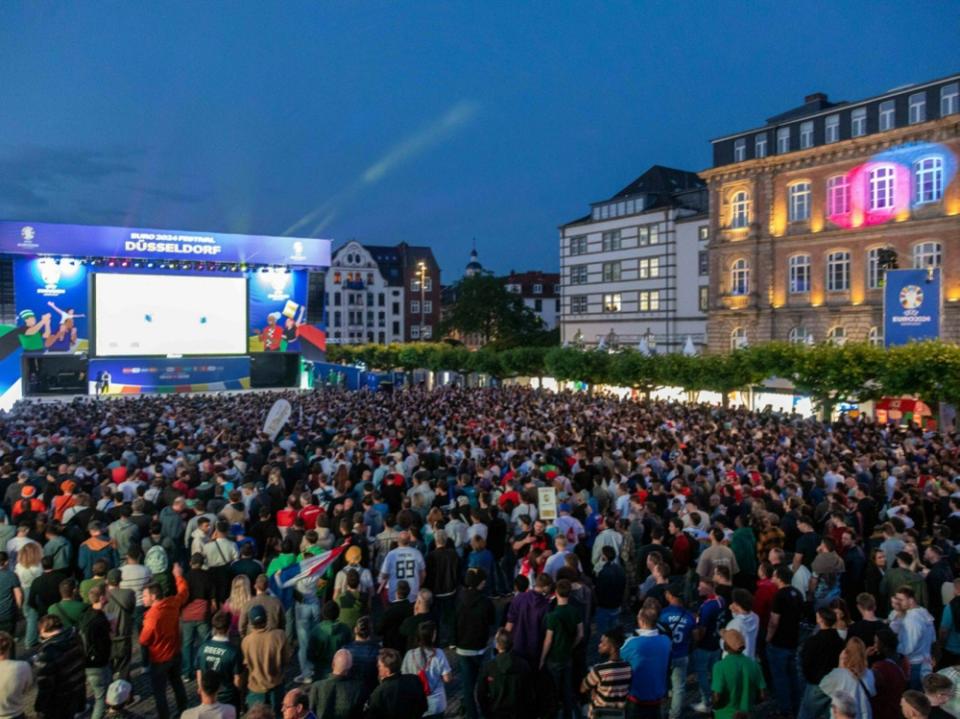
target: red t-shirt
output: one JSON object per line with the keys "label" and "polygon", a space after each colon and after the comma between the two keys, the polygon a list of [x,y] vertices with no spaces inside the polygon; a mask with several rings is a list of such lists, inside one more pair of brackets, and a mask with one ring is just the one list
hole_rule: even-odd
{"label": "red t-shirt", "polygon": [[316,527],[317,519],[323,510],[319,506],[313,505],[309,505],[301,510],[299,514],[304,523],[305,529],[308,530],[314,530]]}
{"label": "red t-shirt", "polygon": [[296,511],[288,507],[277,512],[277,527],[289,527],[293,526],[296,516]]}

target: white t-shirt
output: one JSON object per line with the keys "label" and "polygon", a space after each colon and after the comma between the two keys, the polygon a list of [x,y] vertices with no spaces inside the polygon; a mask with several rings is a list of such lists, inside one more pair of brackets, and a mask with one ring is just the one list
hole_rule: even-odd
{"label": "white t-shirt", "polygon": [[428,708],[423,716],[444,715],[447,703],[444,683],[442,679],[443,675],[452,673],[451,667],[443,651],[439,649],[428,650],[417,648],[407,652],[403,659],[401,671],[405,674],[412,674],[417,675],[421,670],[425,670],[431,693],[427,696]]}
{"label": "white t-shirt", "polygon": [[381,570],[381,577],[387,577],[389,602],[396,601],[396,589],[398,580],[406,580],[410,587],[410,601],[414,600],[420,587],[420,574],[425,571],[425,562],[421,553],[415,548],[407,546],[394,548],[386,555]]}

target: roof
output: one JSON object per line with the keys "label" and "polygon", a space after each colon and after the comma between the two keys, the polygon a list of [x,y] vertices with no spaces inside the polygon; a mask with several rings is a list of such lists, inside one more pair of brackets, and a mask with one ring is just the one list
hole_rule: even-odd
{"label": "roof", "polygon": [[[519,294],[523,297],[542,298],[553,298],[558,296],[556,288],[560,283],[560,274],[555,272],[527,271],[520,273],[512,272],[507,276],[499,278],[504,284],[520,285],[521,289]],[[541,285],[542,289],[541,293],[534,293],[533,285]]]}
{"label": "roof", "polygon": [[431,248],[426,246],[412,246],[402,242],[394,246],[385,246],[360,244],[371,256],[376,261],[387,284],[393,286],[401,286],[405,284],[403,274],[405,266],[409,267],[422,260],[439,272]]}
{"label": "roof", "polygon": [[766,125],[761,126],[730,133],[711,139],[711,143],[721,142],[762,130],[767,129],[771,126],[814,116],[832,111],[838,108],[845,108],[854,107],[900,95],[905,92],[916,91],[945,82],[949,82],[960,78],[960,74],[956,73],[925,82],[897,87],[876,95],[855,101],[848,101],[828,102],[826,96],[819,93],[807,97],[812,101],[767,119]]}

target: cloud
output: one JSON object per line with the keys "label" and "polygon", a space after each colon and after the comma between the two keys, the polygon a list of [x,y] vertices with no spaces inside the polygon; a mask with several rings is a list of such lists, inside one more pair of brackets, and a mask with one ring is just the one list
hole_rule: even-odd
{"label": "cloud", "polygon": [[473,119],[479,110],[479,103],[463,100],[452,106],[440,117],[398,143],[371,165],[357,178],[343,189],[306,214],[282,233],[288,235],[312,226],[311,234],[316,234],[332,222],[342,207],[367,188],[379,182],[399,167],[450,137],[461,127]]}

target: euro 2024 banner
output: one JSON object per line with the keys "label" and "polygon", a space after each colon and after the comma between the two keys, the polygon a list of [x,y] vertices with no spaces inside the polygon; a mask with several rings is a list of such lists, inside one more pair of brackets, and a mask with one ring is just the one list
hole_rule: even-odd
{"label": "euro 2024 banner", "polygon": [[307,286],[307,272],[300,270],[271,269],[249,273],[249,315],[248,350],[252,352],[275,351],[298,351],[300,347],[299,337],[301,328],[305,322]]}
{"label": "euro 2024 banner", "polygon": [[936,339],[940,336],[941,298],[941,273],[938,268],[920,269],[888,270],[885,274],[884,297],[884,336],[885,346],[903,345],[909,342]]}
{"label": "euro 2024 banner", "polygon": [[14,260],[14,284],[19,340],[24,352],[86,352],[89,344],[87,266],[76,260],[41,257]]}

